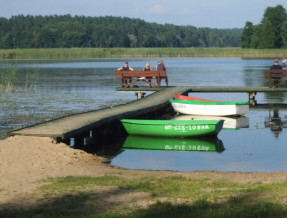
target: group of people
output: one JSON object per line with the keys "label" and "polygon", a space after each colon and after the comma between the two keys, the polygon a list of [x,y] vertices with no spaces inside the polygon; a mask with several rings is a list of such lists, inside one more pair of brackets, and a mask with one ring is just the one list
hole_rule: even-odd
{"label": "group of people", "polygon": [[[134,69],[130,67],[129,66],[127,61],[125,61],[124,66],[121,67],[116,70],[119,71],[134,71]],[[162,60],[159,60],[157,65],[156,68],[157,71],[165,71],[166,69],[164,64]],[[145,65],[145,67],[141,70],[146,71],[152,71],[152,68],[151,68],[149,63],[147,61]]]}
{"label": "group of people", "polygon": [[287,58],[284,58],[282,62],[282,66],[280,65],[278,59],[275,59],[274,64],[269,68],[272,70],[278,70],[287,69]]}
{"label": "group of people", "polygon": [[[127,61],[125,61],[124,66],[121,67],[116,70],[119,71],[134,71],[134,70],[131,66],[130,68]],[[156,67],[156,71],[166,71],[165,65],[164,64],[162,60],[159,60]],[[146,61],[145,67],[141,70],[144,71],[153,71],[153,69],[151,68],[149,63],[147,62]],[[146,78],[141,78],[139,79],[143,79],[150,83],[152,78],[153,77],[144,77]],[[125,80],[126,85],[127,84],[132,82],[132,78],[128,78],[128,80]],[[167,79],[166,81],[167,85],[168,87]]]}

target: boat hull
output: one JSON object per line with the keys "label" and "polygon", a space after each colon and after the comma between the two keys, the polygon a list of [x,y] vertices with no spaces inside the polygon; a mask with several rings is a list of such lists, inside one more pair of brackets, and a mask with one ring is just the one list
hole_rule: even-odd
{"label": "boat hull", "polygon": [[207,135],[217,135],[221,130],[223,126],[223,120],[143,120],[123,119],[121,121],[128,134],[135,135],[159,136],[170,137],[191,137]]}
{"label": "boat hull", "polygon": [[249,104],[245,102],[205,102],[201,101],[185,100],[172,100],[174,99],[170,100],[170,101],[175,111],[182,114],[193,115],[197,115],[218,116],[241,116],[246,114],[249,110]]}
{"label": "boat hull", "polygon": [[243,116],[239,117],[216,116],[212,116],[194,115],[179,115],[174,118],[176,120],[224,120],[223,129],[234,130],[236,130],[242,128],[248,128],[249,126],[249,120],[247,117]]}
{"label": "boat hull", "polygon": [[218,101],[213,100],[198,98],[190,96],[181,95],[177,94],[174,94],[175,99],[184,100],[194,100],[201,101],[216,102],[220,102]]}

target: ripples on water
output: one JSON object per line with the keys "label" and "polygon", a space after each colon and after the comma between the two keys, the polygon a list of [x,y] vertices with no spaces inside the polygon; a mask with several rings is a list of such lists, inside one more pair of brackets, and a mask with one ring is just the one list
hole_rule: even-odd
{"label": "ripples on water", "polygon": [[[114,76],[115,69],[123,65],[124,59],[83,59],[79,60],[24,60],[13,61],[12,66],[10,61],[0,61],[0,71],[2,76],[11,66],[17,70],[17,77],[13,81],[13,90],[8,94],[3,94],[3,85],[2,88],[0,118],[0,131],[26,126],[58,116],[103,108],[128,102],[136,99],[134,94],[118,93],[114,90],[120,83]],[[276,124],[271,124],[270,120],[274,113],[274,108],[252,108],[246,116],[244,128],[224,128],[218,136],[224,149],[214,150],[216,143],[201,144],[203,149],[182,149],[181,142],[170,144],[168,148],[178,148],[165,150],[121,150],[120,146],[124,145],[125,138],[117,143],[113,142],[113,149],[101,149],[97,151],[102,155],[110,157],[113,164],[123,167],[136,169],[169,170],[187,171],[202,170],[236,171],[249,172],[286,171],[287,138],[286,123],[287,110],[280,107],[278,112],[282,123],[280,128]],[[263,86],[268,84],[264,80],[263,70],[268,68],[274,61],[270,59],[213,58],[164,58],[171,86]],[[199,97],[227,101],[244,101],[248,99],[247,94],[213,93],[194,93],[194,96]],[[286,104],[286,93],[257,93],[256,97],[257,103],[275,103]],[[154,69],[158,58],[133,58],[128,60],[131,67],[140,70],[147,60]],[[3,78],[0,84],[3,84]],[[95,152],[92,148],[91,152]]]}

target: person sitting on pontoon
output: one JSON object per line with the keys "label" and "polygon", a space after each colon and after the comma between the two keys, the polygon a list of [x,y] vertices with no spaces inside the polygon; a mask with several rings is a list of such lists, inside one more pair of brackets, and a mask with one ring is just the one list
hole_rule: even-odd
{"label": "person sitting on pontoon", "polygon": [[[147,61],[145,65],[145,67],[141,70],[144,71],[152,71],[152,68],[151,68],[149,63]],[[146,77],[145,79],[150,83],[152,79],[152,77]],[[150,86],[151,88],[151,83]]]}
{"label": "person sitting on pontoon", "polygon": [[[126,60],[124,66],[121,67],[116,70],[118,71],[134,71],[134,69],[130,67],[129,66],[127,61]],[[130,77],[126,77],[124,80],[125,84],[131,83],[132,82],[132,78]],[[127,81],[128,80],[130,81]]]}

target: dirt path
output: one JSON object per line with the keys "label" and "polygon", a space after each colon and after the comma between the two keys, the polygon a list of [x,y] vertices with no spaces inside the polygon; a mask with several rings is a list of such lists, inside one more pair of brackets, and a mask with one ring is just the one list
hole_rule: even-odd
{"label": "dirt path", "polygon": [[47,179],[53,177],[76,176],[94,176],[113,175],[124,176],[129,178],[148,175],[153,176],[181,175],[189,177],[219,179],[226,179],[239,182],[256,182],[269,183],[287,180],[287,173],[239,173],[235,172],[227,173],[201,171],[203,172],[182,172],[160,171],[131,170],[114,167],[104,163],[106,159],[89,154],[82,151],[73,149],[68,147],[64,144],[53,144],[50,138],[20,136],[16,136],[0,141],[0,206],[9,204],[9,202],[21,201],[20,204],[28,203],[27,198],[36,188],[42,184],[39,180]]}

